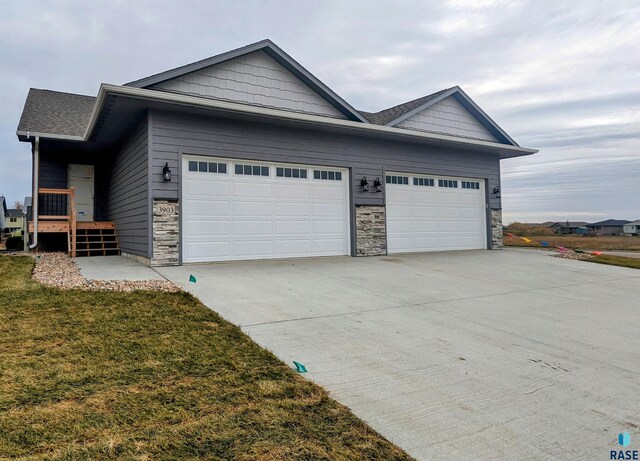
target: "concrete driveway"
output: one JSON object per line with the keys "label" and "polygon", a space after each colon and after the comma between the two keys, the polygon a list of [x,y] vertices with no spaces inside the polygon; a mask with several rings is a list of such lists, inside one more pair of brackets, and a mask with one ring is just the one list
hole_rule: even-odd
{"label": "concrete driveway", "polygon": [[[418,459],[511,459],[526,460],[555,459],[609,459],[609,449],[615,449],[618,432],[629,431],[633,448],[640,448],[640,271],[552,257],[540,252],[506,250],[423,254],[367,258],[339,258],[198,265],[159,269],[165,276],[197,295],[205,304],[239,326],[255,340],[291,365],[292,359],[304,363],[310,372],[305,376],[318,383],[387,438]],[[197,284],[188,284],[189,273],[197,276]]]}

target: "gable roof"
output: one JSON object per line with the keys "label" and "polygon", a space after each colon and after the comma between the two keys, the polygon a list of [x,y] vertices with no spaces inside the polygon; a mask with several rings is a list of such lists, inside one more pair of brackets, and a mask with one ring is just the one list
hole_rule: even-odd
{"label": "gable roof", "polygon": [[227,52],[169,70],[125,84],[125,86],[140,88],[146,88],[171,79],[187,74],[260,50],[265,52],[339,111],[351,120],[368,123],[366,118],[285,52],[271,41],[267,39]]}
{"label": "gable roof", "polygon": [[21,132],[42,133],[48,133],[66,136],[72,136],[83,137],[87,128],[95,105],[96,97],[39,89],[30,88],[17,130]]}
{"label": "gable roof", "polygon": [[403,103],[388,109],[375,113],[361,112],[373,123],[388,126],[395,126],[412,116],[430,107],[448,97],[452,96],[497,139],[502,143],[518,146],[516,142],[501,128],[459,87],[457,86],[451,88],[442,90],[424,97]]}
{"label": "gable roof", "polygon": [[8,209],[6,214],[7,214],[8,217],[21,217],[22,215],[22,211],[19,209]]}
{"label": "gable roof", "polygon": [[609,220],[606,220],[590,224],[588,224],[589,227],[594,226],[611,226],[615,227],[622,226],[625,224],[629,224],[631,222],[627,220],[625,220],[607,219]]}
{"label": "gable roof", "polygon": [[[339,97],[269,40],[263,41],[220,55],[122,85],[101,84],[96,97],[38,89],[30,89],[16,134],[21,142],[30,142],[37,137],[54,140],[87,142],[106,132],[105,126],[111,127],[111,134],[103,136],[102,142],[112,139],[128,127],[126,120],[147,109],[172,110],[182,110],[243,119],[251,118],[297,124],[301,126],[386,139],[399,139],[426,144],[454,146],[498,154],[500,159],[533,154],[539,150],[517,146],[515,142],[502,142],[512,138],[496,136],[497,140],[485,140],[432,131],[408,129],[394,124],[450,95],[464,99],[462,90],[456,87],[438,92],[383,111],[384,119],[376,119],[375,114],[368,114],[381,123],[373,123]],[[259,50],[267,54],[306,84],[333,106],[343,112],[347,119],[343,119],[244,103],[151,89],[156,83]],[[470,111],[476,106],[467,96]],[[494,123],[485,114],[484,123]],[[484,114],[479,108],[473,113]]]}

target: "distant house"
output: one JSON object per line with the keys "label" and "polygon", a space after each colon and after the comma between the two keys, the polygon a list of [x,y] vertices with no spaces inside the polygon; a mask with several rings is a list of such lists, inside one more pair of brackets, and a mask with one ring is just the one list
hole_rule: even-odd
{"label": "distant house", "polygon": [[597,236],[614,236],[623,235],[623,228],[625,224],[629,224],[631,222],[627,220],[621,220],[610,219],[590,224],[587,225],[587,228]]}
{"label": "distant house", "polygon": [[553,229],[554,233],[559,234],[574,234],[578,233],[578,229],[587,226],[587,222],[574,222],[566,221],[564,222],[558,222],[552,223],[549,227]]}
{"label": "distant house", "polygon": [[640,234],[640,220],[636,220],[636,221],[631,222],[623,226],[623,232],[625,236],[639,236]]}
{"label": "distant house", "polygon": [[5,225],[7,232],[13,236],[21,236],[23,228],[23,215],[21,209],[8,209],[6,214]]}

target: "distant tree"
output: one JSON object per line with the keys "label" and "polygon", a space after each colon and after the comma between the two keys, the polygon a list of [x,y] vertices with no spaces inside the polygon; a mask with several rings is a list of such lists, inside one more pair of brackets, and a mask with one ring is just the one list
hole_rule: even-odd
{"label": "distant tree", "polygon": [[14,209],[23,210],[23,202],[21,201],[16,201],[13,203],[13,207]]}

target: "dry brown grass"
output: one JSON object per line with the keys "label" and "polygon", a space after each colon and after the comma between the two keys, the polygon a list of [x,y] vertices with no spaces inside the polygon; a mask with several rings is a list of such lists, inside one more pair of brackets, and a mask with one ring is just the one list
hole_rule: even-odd
{"label": "dry brown grass", "polygon": [[539,236],[541,237],[522,235],[534,241],[528,244],[518,237],[509,237],[504,235],[504,243],[506,246],[527,247],[543,247],[540,243],[542,240],[548,242],[550,247],[561,246],[574,249],[575,248],[589,250],[625,250],[640,251],[640,237],[605,236],[599,237],[584,237],[569,235]]}
{"label": "dry brown grass", "polygon": [[321,388],[304,379],[188,294],[148,292],[116,293],[45,288],[29,279],[33,261],[30,257],[0,257],[0,455],[1,459],[48,460],[263,460],[410,460],[408,456],[362,422]]}

